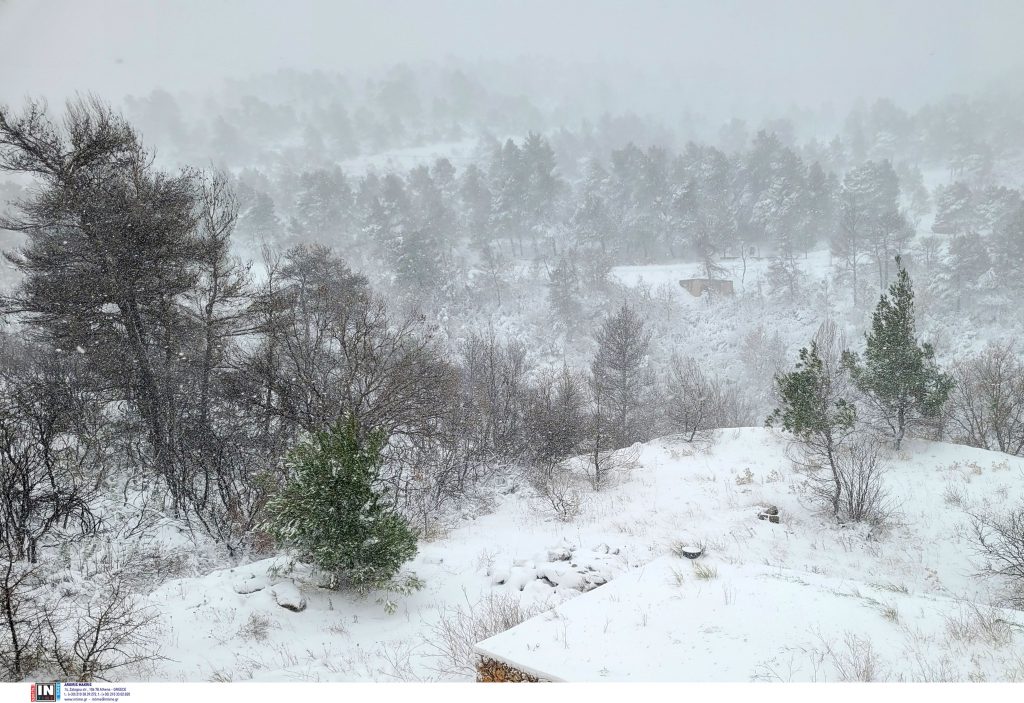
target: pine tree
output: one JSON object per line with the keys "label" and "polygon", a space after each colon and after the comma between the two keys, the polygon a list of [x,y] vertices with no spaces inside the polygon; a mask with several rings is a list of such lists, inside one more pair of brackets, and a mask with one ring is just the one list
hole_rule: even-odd
{"label": "pine tree", "polygon": [[484,174],[475,164],[471,164],[463,171],[459,187],[459,202],[462,215],[462,227],[468,233],[470,242],[479,250],[486,251],[491,243],[494,232],[489,225],[491,216],[492,204],[492,196],[487,186]]}
{"label": "pine tree", "polygon": [[856,419],[856,407],[845,398],[845,380],[843,370],[838,363],[829,363],[821,357],[817,341],[812,341],[810,348],[802,348],[799,353],[799,360],[794,371],[775,377],[775,385],[782,404],[767,419],[766,425],[770,427],[781,424],[782,429],[793,434],[804,446],[814,459],[827,463],[832,475],[833,487],[828,496],[835,516],[839,514],[843,483],[839,463],[839,450],[853,429]]}
{"label": "pine tree", "polygon": [[269,517],[266,528],[282,544],[296,548],[301,558],[309,561],[331,576],[334,587],[347,584],[362,590],[381,586],[393,587],[392,580],[402,565],[417,552],[416,538],[405,519],[391,508],[379,485],[379,474],[386,437],[380,432],[371,432],[362,437],[356,419],[351,417],[323,431],[314,432],[310,438],[293,449],[286,462],[294,477],[266,507]]}
{"label": "pine tree", "polygon": [[1002,275],[1008,286],[1015,290],[1019,290],[1022,284],[1017,275],[1018,262],[1024,259],[1024,204],[1020,204],[995,230],[992,237],[993,261],[998,273]]}
{"label": "pine tree", "polygon": [[968,185],[961,182],[957,182],[949,186],[936,188],[935,203],[936,211],[932,231],[938,233],[959,235],[974,231],[977,218],[975,210],[975,196]]}
{"label": "pine tree", "polygon": [[610,439],[614,446],[604,446],[605,449],[620,448],[648,438],[644,418],[644,406],[653,381],[648,365],[647,357],[651,336],[644,328],[644,322],[636,311],[624,303],[618,311],[605,321],[596,335],[598,350],[592,364],[592,383],[597,419],[597,443],[600,444]]}
{"label": "pine tree", "polygon": [[844,363],[849,369],[856,385],[866,396],[891,430],[898,450],[909,425],[919,420],[937,416],[952,389],[952,378],[940,371],[934,360],[934,350],[929,343],[919,343],[916,334],[913,291],[910,278],[897,256],[897,280],[890,285],[888,295],[883,294],[873,314],[871,331],[866,334],[866,346],[863,364],[858,354],[848,352],[844,356]]}
{"label": "pine tree", "polygon": [[558,321],[562,323],[567,333],[571,336],[579,323],[582,315],[582,304],[580,298],[580,287],[579,272],[572,257],[562,257],[555,268],[548,275],[548,302]]}

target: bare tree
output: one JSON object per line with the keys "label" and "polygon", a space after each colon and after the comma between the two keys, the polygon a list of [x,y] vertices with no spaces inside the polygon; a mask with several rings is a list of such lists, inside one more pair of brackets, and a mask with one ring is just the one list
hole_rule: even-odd
{"label": "bare tree", "polygon": [[667,430],[681,435],[686,441],[691,442],[706,436],[711,429],[745,426],[753,423],[753,415],[748,403],[744,402],[737,389],[706,373],[695,360],[673,353],[669,363],[668,374],[665,384],[665,417]]}
{"label": "bare tree", "polygon": [[1003,579],[1007,582],[1010,588],[1008,599],[1013,607],[1019,608],[1024,606],[1024,508],[1018,507],[1001,514],[987,508],[966,511],[970,519],[970,536],[976,551],[985,561],[982,567],[982,574]]}
{"label": "bare tree", "polygon": [[483,455],[505,460],[519,458],[524,448],[524,414],[528,395],[527,375],[530,368],[525,345],[515,339],[504,344],[495,337],[492,329],[486,336],[471,335],[461,346],[460,354],[463,395],[472,412],[479,420],[477,427],[473,429],[477,450]]}
{"label": "bare tree", "polygon": [[587,475],[593,489],[598,491],[613,484],[614,480],[623,473],[635,468],[638,462],[640,452],[638,446],[633,446],[617,449],[603,447],[600,442],[601,433],[595,432],[587,452],[582,457]]}
{"label": "bare tree", "polygon": [[35,565],[16,559],[5,545],[0,544],[0,670],[5,680],[21,680],[34,668],[41,653],[40,635],[42,631],[42,619],[43,611],[37,598],[40,587],[40,569]]}
{"label": "bare tree", "polygon": [[887,463],[880,453],[878,444],[873,437],[860,435],[843,447],[839,456],[839,474],[843,487],[840,513],[843,518],[850,521],[878,524],[883,523],[891,517],[893,509],[885,484],[885,475],[887,471]]}
{"label": "bare tree", "polygon": [[982,353],[958,362],[953,369],[955,384],[950,396],[948,418],[956,441],[982,448],[1018,455],[1024,451],[1024,364],[1016,354],[1012,344],[991,343]]}
{"label": "bare tree", "polygon": [[211,423],[212,387],[228,368],[227,362],[232,341],[243,335],[254,331],[250,307],[252,295],[248,266],[230,255],[231,239],[238,217],[238,204],[223,175],[218,174],[203,182],[199,202],[198,230],[199,234],[199,276],[191,295],[193,311],[200,321],[201,337],[201,360],[198,366],[198,426],[209,427]]}
{"label": "bare tree", "polygon": [[561,371],[543,375],[530,389],[525,418],[526,435],[525,439],[530,460],[540,465],[560,462],[578,453],[583,446],[587,433],[587,391],[585,378],[564,365]]}
{"label": "bare tree", "polygon": [[66,360],[33,345],[21,345],[7,339],[0,360],[0,387],[4,395],[0,403],[0,541],[12,559],[37,562],[40,541],[59,535],[64,539],[95,529],[97,521],[91,503],[107,454],[96,431],[96,409],[75,383],[72,367]]}
{"label": "bare tree", "polygon": [[244,407],[253,426],[247,431],[258,434],[263,428],[276,439],[274,445],[287,446],[301,433],[318,430],[349,414],[364,431],[379,431],[391,438],[386,450],[387,468],[384,479],[391,484],[396,500],[409,495],[407,490],[421,478],[428,462],[448,475],[454,472],[450,426],[457,389],[457,370],[445,359],[419,315],[393,316],[385,303],[370,292],[365,278],[352,272],[339,257],[324,246],[299,246],[288,251],[261,291],[253,311],[258,323],[258,342],[237,356],[232,384],[234,397]]}
{"label": "bare tree", "polygon": [[798,446],[799,456],[794,459],[798,472],[804,476],[804,488],[815,502],[828,507],[836,518],[843,522],[863,522],[875,525],[883,524],[892,518],[895,509],[885,482],[888,464],[880,452],[877,439],[869,434],[860,433],[847,437],[834,449],[830,464],[824,465],[821,454],[805,446]]}

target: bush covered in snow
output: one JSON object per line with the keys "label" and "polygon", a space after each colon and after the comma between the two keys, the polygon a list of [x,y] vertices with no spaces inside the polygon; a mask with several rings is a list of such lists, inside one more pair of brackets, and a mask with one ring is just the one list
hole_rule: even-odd
{"label": "bush covered in snow", "polygon": [[268,529],[282,544],[297,549],[301,558],[310,561],[329,575],[333,586],[351,585],[361,590],[388,584],[403,564],[416,554],[416,538],[405,518],[394,511],[379,483],[379,475],[386,438],[379,432],[363,432],[351,417],[324,431],[315,433],[291,452],[287,463],[293,476],[283,490],[268,503]]}

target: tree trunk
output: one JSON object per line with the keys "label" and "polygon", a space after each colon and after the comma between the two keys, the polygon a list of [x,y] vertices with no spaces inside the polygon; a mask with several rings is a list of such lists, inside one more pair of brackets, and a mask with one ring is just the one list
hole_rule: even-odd
{"label": "tree trunk", "polygon": [[829,462],[835,488],[832,499],[833,517],[838,519],[839,515],[842,491],[842,483],[835,452],[834,443],[832,439],[827,439],[826,448],[827,457]]}
{"label": "tree trunk", "polygon": [[899,450],[905,434],[906,422],[906,413],[904,407],[900,406],[897,411],[897,429],[895,439],[895,449]]}

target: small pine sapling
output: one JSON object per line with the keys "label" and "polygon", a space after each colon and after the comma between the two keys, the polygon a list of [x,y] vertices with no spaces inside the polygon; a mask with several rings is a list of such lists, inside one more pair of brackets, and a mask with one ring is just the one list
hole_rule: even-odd
{"label": "small pine sapling", "polygon": [[[280,493],[268,502],[266,529],[279,543],[297,549],[300,559],[309,561],[330,576],[332,587],[352,586],[362,593],[375,589],[403,593],[416,589],[422,584],[413,576],[397,582],[394,578],[401,566],[416,554],[417,541],[405,518],[392,509],[378,479],[386,437],[380,432],[362,433],[353,417],[316,433],[292,450],[287,460],[293,476]],[[393,610],[394,604],[389,597],[382,600],[387,609]]]}

